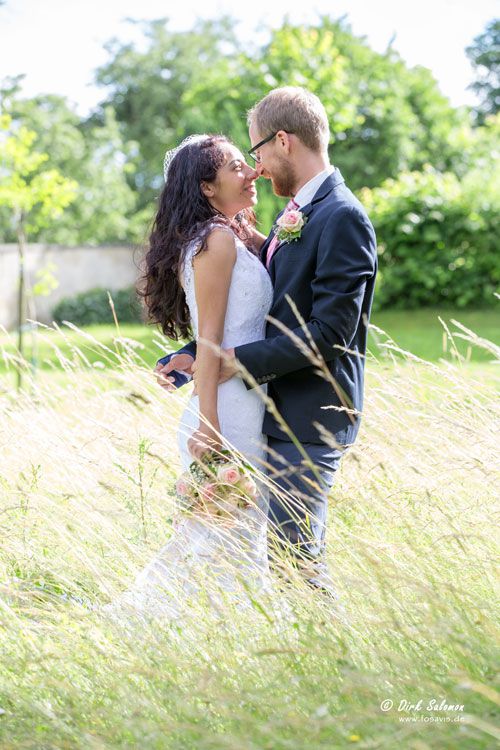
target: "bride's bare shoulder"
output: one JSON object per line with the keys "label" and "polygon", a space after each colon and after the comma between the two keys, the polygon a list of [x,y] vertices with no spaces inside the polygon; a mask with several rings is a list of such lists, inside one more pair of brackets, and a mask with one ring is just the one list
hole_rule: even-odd
{"label": "bride's bare shoulder", "polygon": [[212,256],[216,254],[231,256],[236,256],[236,238],[233,232],[230,228],[223,225],[215,225],[210,230],[206,239],[206,249]]}

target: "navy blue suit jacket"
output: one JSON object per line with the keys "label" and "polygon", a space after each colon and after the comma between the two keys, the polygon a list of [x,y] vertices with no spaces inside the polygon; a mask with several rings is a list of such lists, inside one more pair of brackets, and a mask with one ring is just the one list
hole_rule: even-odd
{"label": "navy blue suit jacket", "polygon": [[[236,347],[234,354],[258,384],[268,383],[268,394],[286,423],[301,442],[323,443],[325,430],[342,446],[353,442],[358,430],[363,401],[364,369],[368,322],[372,303],[377,266],[376,241],[373,227],[363,207],[345,184],[340,171],[336,170],[323,182],[310,204],[300,209],[307,220],[298,241],[279,243],[272,257],[269,271],[274,287],[274,297],[269,315],[289,331],[290,335],[271,321],[267,322],[265,339]],[[306,351],[312,349],[309,337],[313,341],[334,381],[334,386],[319,375],[317,366],[311,364]],[[271,413],[266,411],[262,432],[277,438],[289,440]],[[264,263],[272,232],[261,249],[261,258]],[[196,343],[192,342],[181,350],[195,355]],[[292,300],[305,325],[305,331],[288,299]],[[159,362],[168,362],[170,355]]]}

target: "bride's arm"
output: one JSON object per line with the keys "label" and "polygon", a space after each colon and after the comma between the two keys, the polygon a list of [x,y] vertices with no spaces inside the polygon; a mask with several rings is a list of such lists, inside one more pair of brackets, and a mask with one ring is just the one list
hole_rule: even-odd
{"label": "bride's arm", "polygon": [[220,428],[217,409],[217,396],[219,379],[220,357],[218,350],[223,340],[224,326],[229,290],[233,268],[236,260],[236,249],[233,235],[226,231],[216,229],[210,235],[207,241],[207,248],[197,255],[193,260],[196,302],[198,314],[197,374],[200,419],[198,429],[190,439],[188,446],[191,454],[199,458],[208,448],[211,443],[215,448],[220,447]]}

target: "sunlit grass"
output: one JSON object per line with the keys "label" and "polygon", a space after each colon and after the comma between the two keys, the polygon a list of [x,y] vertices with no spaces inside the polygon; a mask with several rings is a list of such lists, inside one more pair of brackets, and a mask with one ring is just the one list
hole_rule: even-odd
{"label": "sunlit grass", "polygon": [[[179,471],[175,427],[190,389],[170,397],[157,387],[149,369],[163,342],[142,351],[125,328],[100,342],[88,332],[70,334],[59,346],[58,363],[33,379],[27,367],[24,390],[17,393],[7,372],[0,401],[2,456],[0,522],[2,532],[0,622],[3,652],[0,667],[0,740],[1,748],[157,748],[307,750],[342,748],[491,748],[495,743],[494,653],[498,611],[494,597],[496,550],[493,521],[498,482],[497,365],[464,362],[458,354],[440,362],[426,362],[404,354],[382,333],[374,330],[367,368],[365,415],[358,441],[345,457],[330,500],[328,559],[347,611],[348,625],[337,620],[331,607],[302,585],[288,591],[291,615],[276,623],[271,606],[259,601],[245,614],[227,602],[217,617],[200,602],[188,623],[118,626],[94,609],[121,593],[171,533],[173,480]],[[464,712],[425,711],[431,699],[464,705]],[[424,711],[398,712],[400,701],[416,703],[422,698]],[[486,359],[499,361],[495,347],[482,344]],[[4,355],[6,366],[13,377],[12,349]],[[393,710],[381,711],[382,700],[394,700]],[[471,349],[482,346],[464,331]],[[428,718],[402,723],[401,716]]]}
{"label": "sunlit grass", "polygon": [[[441,359],[454,360],[456,350],[461,357],[473,363],[487,362],[491,357],[487,350],[455,336],[452,344],[443,327],[440,318],[453,333],[459,333],[459,328],[451,321],[456,320],[479,336],[500,345],[500,328],[498,314],[495,310],[463,311],[436,310],[418,310],[414,311],[382,311],[372,315],[372,323],[385,331],[403,348],[428,361],[437,361]],[[83,357],[92,365],[115,366],[119,361],[122,347],[116,344],[117,330],[113,325],[97,325],[84,328],[84,333],[62,326],[62,332],[51,328],[41,329],[37,327],[25,334],[25,357],[32,370],[46,372],[60,370],[65,359],[80,365]],[[146,325],[120,324],[120,336],[134,343],[144,362],[152,366],[171,344],[155,328]],[[13,369],[9,364],[16,353],[16,335],[0,331],[0,345],[3,356],[0,360],[0,377]],[[383,353],[378,348],[376,336],[370,341],[373,352],[378,357]]]}

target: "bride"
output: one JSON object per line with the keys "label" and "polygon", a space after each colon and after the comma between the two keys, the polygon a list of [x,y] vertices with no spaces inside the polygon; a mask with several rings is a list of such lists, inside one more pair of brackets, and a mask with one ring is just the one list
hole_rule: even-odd
{"label": "bride", "polygon": [[[150,320],[158,324],[166,336],[174,340],[194,334],[197,340],[198,392],[191,397],[180,420],[178,439],[182,466],[185,471],[194,459],[201,459],[208,450],[234,449],[246,461],[261,469],[265,458],[265,437],[262,433],[265,385],[248,390],[240,378],[233,378],[218,386],[220,361],[218,350],[262,339],[265,334],[265,319],[271,305],[273,292],[270,278],[257,253],[266,238],[256,230],[252,208],[257,200],[255,184],[258,174],[246,162],[240,151],[225,137],[218,134],[188,137],[165,157],[165,185],[161,194],[145,260],[143,295]],[[120,603],[154,614],[178,617],[187,598],[207,592],[215,581],[218,591],[235,592],[250,588],[264,590],[270,588],[267,549],[267,491],[259,482],[260,494],[255,504],[244,509],[235,509],[229,523],[223,523],[204,514],[194,512],[181,515],[168,542],[138,576],[132,588],[120,596]]]}

